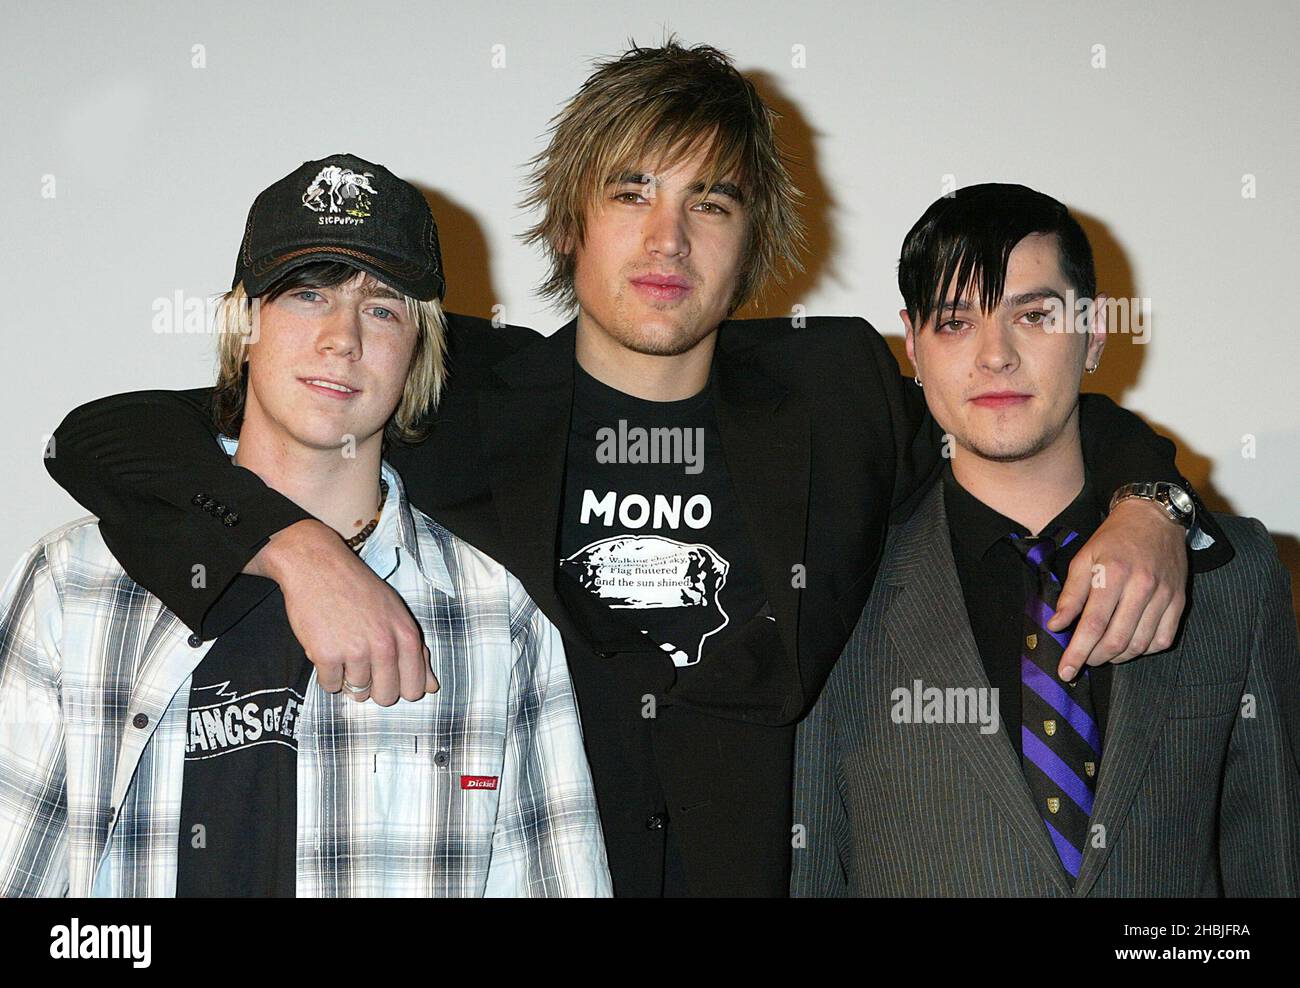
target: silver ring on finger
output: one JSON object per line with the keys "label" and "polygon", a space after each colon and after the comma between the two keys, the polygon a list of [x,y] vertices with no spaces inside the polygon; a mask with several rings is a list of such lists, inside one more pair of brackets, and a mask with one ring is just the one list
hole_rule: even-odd
{"label": "silver ring on finger", "polygon": [[369,690],[372,686],[373,678],[367,681],[367,683],[362,685],[356,685],[348,682],[345,676],[343,683],[345,689],[352,694],[360,694]]}

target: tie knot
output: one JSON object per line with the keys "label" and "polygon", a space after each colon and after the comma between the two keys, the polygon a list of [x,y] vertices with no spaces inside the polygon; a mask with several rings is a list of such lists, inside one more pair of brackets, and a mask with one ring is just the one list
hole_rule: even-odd
{"label": "tie knot", "polygon": [[1054,526],[1035,537],[1025,537],[1013,532],[1009,536],[1009,540],[1030,566],[1040,573],[1050,573],[1052,564],[1058,550],[1068,545],[1078,537],[1078,533],[1063,526]]}

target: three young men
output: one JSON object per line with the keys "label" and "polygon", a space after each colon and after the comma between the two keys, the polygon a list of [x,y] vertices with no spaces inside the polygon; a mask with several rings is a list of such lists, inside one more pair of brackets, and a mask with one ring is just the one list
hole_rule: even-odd
{"label": "three young men", "polygon": [[[43,537],[14,569],[0,598],[0,896],[598,896],[611,892],[597,810],[560,635],[510,572],[411,506],[398,473],[381,459],[384,442],[415,441],[444,381],[443,277],[433,216],[418,191],[383,168],[346,154],[303,165],[259,195],[251,210],[232,288],[218,313],[220,371],[209,413],[219,455],[320,519],[338,545],[393,591],[426,635],[438,681],[416,702],[387,707],[357,704],[316,688],[317,675],[287,622],[283,596],[270,580],[251,578],[245,612],[207,644],[126,574],[111,550],[117,540],[87,517]],[[224,529],[239,523],[235,507],[196,492],[193,508]],[[167,556],[202,582],[203,561]],[[365,694],[369,682],[343,682],[347,694]],[[332,199],[311,194],[326,182]]]}
{"label": "three young men", "polygon": [[[535,163],[532,199],[542,216],[531,232],[553,263],[546,290],[577,307],[577,317],[550,337],[450,315],[451,384],[425,443],[391,452],[413,502],[451,531],[506,564],[564,635],[618,895],[785,895],[790,861],[790,794],[794,725],[815,699],[866,600],[891,513],[903,511],[940,469],[939,442],[917,389],[904,384],[883,340],[859,319],[737,320],[730,318],[800,246],[795,196],[773,134],[772,115],[751,84],[716,49],[670,45],[632,51],[600,66],[556,120],[549,146]],[[272,576],[283,590],[289,621],[328,690],[368,682],[376,703],[418,698],[426,687],[418,637],[393,595],[353,561],[310,514],[216,454],[201,392],[121,395],[77,409],[58,430],[50,474],[97,514],[128,572],[207,638],[245,610],[248,573]],[[1064,662],[1072,667],[1167,647],[1182,608],[1187,559],[1183,529],[1150,504],[1128,499],[1081,552],[1061,614],[1062,627],[1088,605]],[[1170,445],[1102,398],[1084,407],[1083,451],[1106,492],[1132,481],[1177,481]],[[680,436],[682,457],[651,457],[610,440],[636,432]],[[196,491],[225,504],[238,520],[222,526],[190,503]],[[195,588],[187,573],[196,561],[207,565],[207,583]],[[1192,553],[1198,564],[1227,547],[1216,529],[1213,549]],[[1089,588],[1096,563],[1112,574],[1105,587]],[[166,434],[141,428],[161,414],[172,424]]]}
{"label": "three young men", "polygon": [[[899,269],[907,347],[932,414],[957,443],[946,472],[908,522],[892,531],[866,607],[818,703],[799,729],[794,816],[806,843],[794,854],[794,895],[1017,896],[1300,895],[1300,662],[1286,572],[1259,521],[1219,517],[1237,552],[1231,563],[1195,576],[1189,613],[1173,650],[1125,666],[1099,666],[1069,683],[1055,673],[1070,634],[1048,629],[1071,558],[1103,517],[1107,502],[1083,456],[1078,425],[1079,378],[1098,367],[1109,328],[1087,238],[1063,204],[1020,185],[976,185],[934,202],[906,237]],[[1071,298],[1088,303],[1077,322]]]}

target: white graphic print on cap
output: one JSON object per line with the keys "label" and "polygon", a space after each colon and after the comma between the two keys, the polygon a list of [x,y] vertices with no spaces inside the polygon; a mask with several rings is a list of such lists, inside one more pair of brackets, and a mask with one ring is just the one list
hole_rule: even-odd
{"label": "white graphic print on cap", "polygon": [[321,169],[302,197],[303,205],[314,212],[338,213],[345,204],[355,200],[344,212],[353,217],[362,218],[370,216],[370,202],[368,196],[378,194],[370,183],[373,173],[358,173],[333,164]]}

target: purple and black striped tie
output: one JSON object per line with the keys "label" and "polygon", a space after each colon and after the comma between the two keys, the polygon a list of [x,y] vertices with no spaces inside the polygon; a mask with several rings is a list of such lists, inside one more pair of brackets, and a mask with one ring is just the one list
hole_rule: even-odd
{"label": "purple and black striped tie", "polygon": [[1090,677],[1086,668],[1071,684],[1063,684],[1056,672],[1070,637],[1070,632],[1049,632],[1045,626],[1054,614],[1062,585],[1051,569],[1056,552],[1078,538],[1077,533],[1058,525],[1035,539],[1012,534],[1009,538],[1033,572],[1032,589],[1027,595],[1021,661],[1022,699],[1022,765],[1035,803],[1063,865],[1072,880],[1077,878],[1087,837],[1101,753],[1101,740],[1092,702]]}

